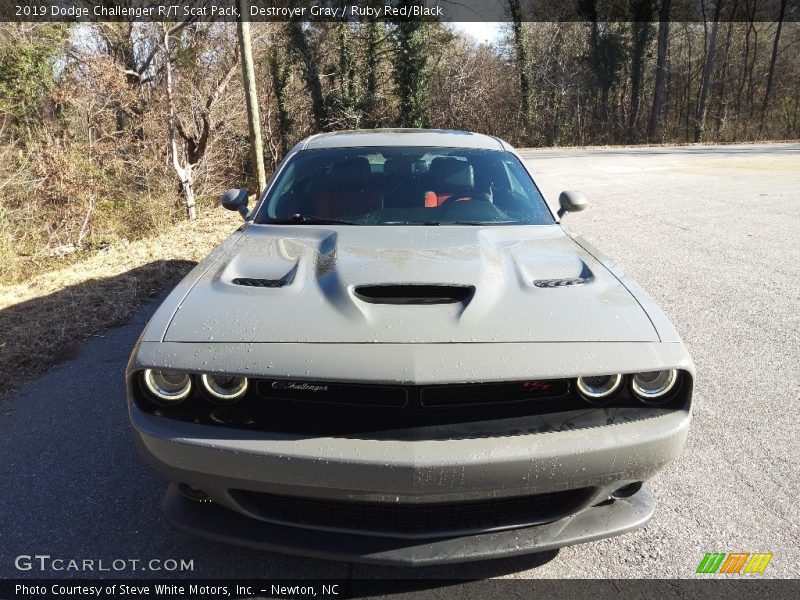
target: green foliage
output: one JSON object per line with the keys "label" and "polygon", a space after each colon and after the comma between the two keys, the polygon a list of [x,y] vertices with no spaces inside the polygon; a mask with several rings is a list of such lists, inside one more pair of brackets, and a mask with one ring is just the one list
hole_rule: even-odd
{"label": "green foliage", "polygon": [[370,21],[367,26],[365,55],[365,62],[366,72],[364,76],[364,92],[361,102],[361,109],[366,121],[365,126],[376,126],[380,121],[375,113],[378,106],[379,86],[379,79],[381,40],[385,27],[383,23],[378,21]]}
{"label": "green foliage", "polygon": [[605,93],[619,81],[620,72],[627,54],[627,46],[621,30],[618,26],[607,24],[598,24],[594,23],[590,49],[587,59],[598,86]]}
{"label": "green foliage", "polygon": [[533,92],[531,78],[531,63],[529,48],[530,42],[525,24],[525,15],[520,0],[508,0],[512,21],[513,42],[516,60],[516,66],[520,85],[521,105],[526,141],[530,140],[532,118],[532,96]]}
{"label": "green foliage", "polygon": [[61,51],[60,43],[65,39],[67,31],[64,26],[54,25],[40,28],[34,40],[17,40],[0,46],[0,113],[10,116],[14,126],[29,128],[38,124],[41,120],[41,110],[49,91],[55,83],[55,62]]}
{"label": "green foliage", "polygon": [[276,98],[278,121],[278,133],[280,138],[281,152],[284,153],[288,150],[288,146],[293,126],[293,121],[290,115],[288,88],[290,82],[291,70],[291,63],[284,58],[280,59],[277,45],[272,45],[268,57],[268,65],[271,76],[273,89]]}
{"label": "green foliage", "polygon": [[[428,24],[418,21],[405,21],[397,24],[394,34],[394,54],[393,58],[395,91],[399,101],[399,116],[398,125],[402,127],[426,127],[428,123],[428,88],[429,74],[427,69],[428,51]],[[414,4],[417,2],[402,2],[401,4]]]}

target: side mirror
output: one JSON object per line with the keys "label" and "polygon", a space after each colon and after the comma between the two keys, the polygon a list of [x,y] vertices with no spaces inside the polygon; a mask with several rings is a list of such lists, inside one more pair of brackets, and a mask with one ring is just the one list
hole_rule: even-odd
{"label": "side mirror", "polygon": [[559,203],[560,207],[557,213],[558,217],[561,218],[568,212],[578,212],[586,209],[589,205],[587,198],[583,193],[576,191],[563,191],[559,196]]}
{"label": "side mirror", "polygon": [[247,219],[248,213],[248,203],[249,195],[247,191],[243,189],[229,189],[220,196],[220,203],[225,209],[239,212],[243,218]]}

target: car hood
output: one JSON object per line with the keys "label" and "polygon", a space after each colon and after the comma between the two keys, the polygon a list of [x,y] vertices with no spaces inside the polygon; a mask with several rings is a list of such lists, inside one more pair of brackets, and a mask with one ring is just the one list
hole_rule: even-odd
{"label": "car hood", "polygon": [[177,307],[163,339],[167,341],[194,342],[401,343],[474,343],[610,341],[659,341],[656,331],[640,304],[607,268],[562,231],[561,226],[381,226],[280,226],[250,225],[239,240],[205,270]]}

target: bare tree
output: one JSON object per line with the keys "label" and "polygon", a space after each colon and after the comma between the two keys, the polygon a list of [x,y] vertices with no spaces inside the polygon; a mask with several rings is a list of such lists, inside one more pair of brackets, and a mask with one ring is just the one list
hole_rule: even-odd
{"label": "bare tree", "polygon": [[669,40],[670,14],[670,0],[661,0],[659,15],[659,28],[657,46],[657,54],[656,69],[653,96],[653,103],[648,124],[648,138],[651,142],[658,138],[659,116],[665,103],[664,94],[668,72],[667,59]]}
{"label": "bare tree", "polygon": [[770,63],[765,92],[761,107],[761,115],[759,127],[759,131],[763,131],[765,123],[765,118],[769,102],[770,94],[772,89],[776,62],[779,51],[779,45],[787,4],[787,0],[782,0],[773,44],[773,48]]}
{"label": "bare tree", "polygon": [[631,25],[631,35],[632,39],[631,50],[631,67],[630,78],[631,82],[630,107],[627,136],[628,144],[637,141],[636,124],[640,106],[644,56],[651,38],[652,0],[631,0],[633,21]]}
{"label": "bare tree", "polygon": [[311,98],[314,123],[316,131],[321,131],[327,128],[328,120],[328,113],[319,72],[317,58],[311,47],[302,23],[293,20],[289,25],[289,37],[291,46],[300,59],[306,87]]}
{"label": "bare tree", "polygon": [[173,25],[163,24],[163,42],[168,109],[168,138],[173,168],[178,176],[180,184],[180,189],[184,197],[187,219],[192,220],[196,219],[196,198],[194,170],[206,154],[211,135],[218,125],[214,111],[217,102],[235,73],[238,61],[238,53],[234,53],[230,65],[219,80],[213,82],[206,94],[205,103],[191,106],[190,123],[184,123],[177,111],[176,104],[174,73],[174,57],[170,42],[171,37],[188,25],[188,21]]}
{"label": "bare tree", "polygon": [[532,94],[533,88],[531,80],[530,68],[529,42],[525,25],[525,19],[520,0],[508,0],[512,20],[513,36],[513,41],[520,87],[520,102],[526,141],[530,143],[529,139],[531,135],[532,115]]}
{"label": "bare tree", "polygon": [[290,64],[280,56],[277,43],[272,43],[269,50],[268,62],[273,92],[275,96],[276,104],[278,137],[279,142],[276,154],[284,155],[288,150],[293,123],[290,113],[290,99],[288,91],[290,72]]}
{"label": "bare tree", "polygon": [[[694,142],[699,142],[702,138],[704,130],[708,106],[708,98],[710,82],[714,68],[717,49],[717,41],[720,24],[721,10],[723,4],[723,0],[717,0],[714,12],[713,20],[710,37],[706,46],[704,63],[695,116],[694,129]],[[705,21],[703,25],[708,25]]]}

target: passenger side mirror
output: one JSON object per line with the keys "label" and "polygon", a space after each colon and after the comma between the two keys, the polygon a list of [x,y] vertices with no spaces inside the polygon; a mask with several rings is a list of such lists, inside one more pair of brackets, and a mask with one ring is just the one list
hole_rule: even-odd
{"label": "passenger side mirror", "polygon": [[584,194],[578,191],[571,191],[567,190],[562,192],[559,196],[559,203],[560,207],[557,213],[558,217],[561,218],[568,212],[578,212],[583,210],[589,206],[588,200]]}
{"label": "passenger side mirror", "polygon": [[227,210],[238,211],[243,218],[246,219],[248,215],[248,203],[249,195],[247,191],[243,189],[230,189],[225,191],[220,198],[221,205]]}

